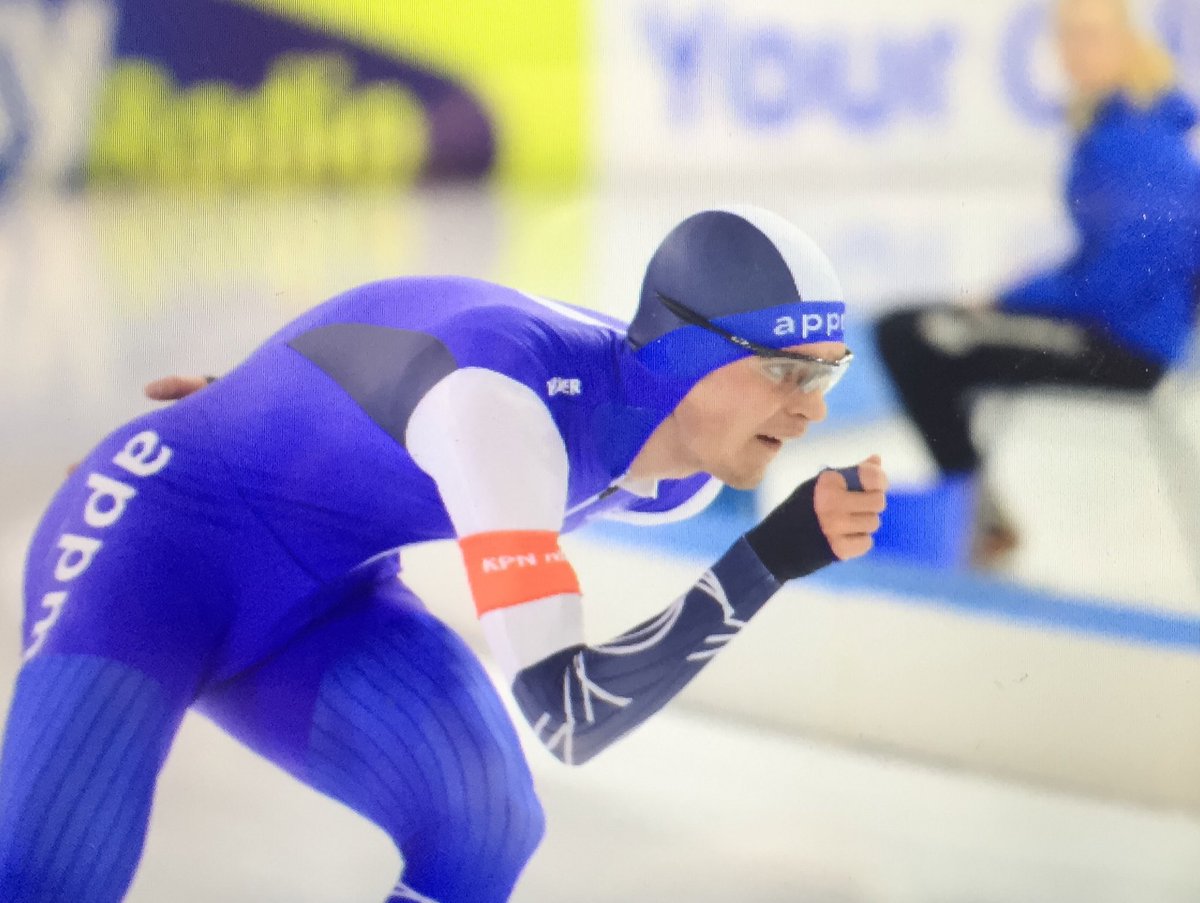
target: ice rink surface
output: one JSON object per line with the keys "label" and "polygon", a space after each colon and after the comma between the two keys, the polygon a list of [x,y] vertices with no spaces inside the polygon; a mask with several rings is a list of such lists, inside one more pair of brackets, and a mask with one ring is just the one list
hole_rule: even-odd
{"label": "ice rink surface", "polygon": [[[913,593],[857,581],[788,595],[673,707],[584,769],[565,769],[538,748],[528,750],[548,817],[548,836],[513,898],[520,903],[627,901],[789,903],[1182,903],[1200,898],[1200,649],[1166,649],[1116,636],[1080,638],[1069,629],[990,620],[948,604],[912,605]],[[481,276],[620,313],[629,310],[639,268],[662,229],[686,209],[727,198],[666,195],[655,200],[482,195],[452,190],[387,198],[166,201],[160,198],[11,198],[0,206],[0,293],[5,352],[0,361],[0,701],[6,704],[18,662],[21,558],[30,532],[66,465],[113,425],[142,409],[139,386],[165,372],[222,372],[289,317],[343,287],[397,273],[453,272]],[[196,716],[186,723],[162,777],[143,865],[130,899],[136,903],[378,901],[395,880],[398,860],[383,835],[348,811],[304,789]],[[916,203],[894,194],[865,199],[790,197],[782,205],[828,248],[861,308],[859,327],[894,296],[977,294],[1006,271],[1030,228],[1055,235],[1049,204],[1035,198],[986,197]],[[1179,526],[1135,500],[1112,489],[1111,504],[1125,515],[1094,530],[1138,530],[1138,548],[1095,553],[1113,539],[1099,531],[1031,549],[1012,577],[1063,598],[1095,595],[1139,613],[1197,618],[1200,604]],[[847,377],[845,422],[835,420],[786,466],[803,471],[826,456],[878,444],[895,470],[919,482],[922,463],[890,424],[886,398]],[[677,548],[643,549],[640,565],[621,541],[581,536],[571,548],[584,580],[610,608],[592,621],[603,632],[668,603],[671,585],[635,606],[612,596],[613,573],[645,567],[684,575]],[[459,575],[437,549],[416,551],[408,563],[412,579],[436,611],[473,639]],[[1114,455],[1142,455],[1102,411],[1091,444]],[[999,464],[1020,471],[1027,448],[1008,446]],[[985,217],[996,224],[986,239],[964,227]],[[1078,493],[1115,466],[1100,459]],[[1185,426],[1200,423],[1193,406],[1180,414]],[[1017,411],[1006,423],[1040,416]]]}

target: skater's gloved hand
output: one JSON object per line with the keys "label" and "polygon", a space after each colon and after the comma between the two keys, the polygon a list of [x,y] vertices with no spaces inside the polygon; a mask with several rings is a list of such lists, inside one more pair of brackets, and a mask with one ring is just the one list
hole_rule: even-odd
{"label": "skater's gloved hand", "polygon": [[175,401],[186,397],[198,391],[214,381],[216,377],[208,376],[194,376],[172,375],[154,380],[147,384],[143,391],[147,398],[158,401]]}
{"label": "skater's gloved hand", "polygon": [[886,506],[887,477],[879,455],[873,455],[854,467],[825,471],[800,486],[745,536],[763,563],[780,582],[809,574],[833,562],[862,556],[872,548],[874,534],[880,526],[880,515]]}

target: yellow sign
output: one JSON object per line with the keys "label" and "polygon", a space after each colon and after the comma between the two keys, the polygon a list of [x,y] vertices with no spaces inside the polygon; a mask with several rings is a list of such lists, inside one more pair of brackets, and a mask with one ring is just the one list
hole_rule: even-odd
{"label": "yellow sign", "polygon": [[437,0],[237,0],[245,5],[265,9],[388,53],[415,60],[460,80],[484,101],[498,128],[497,173],[505,177],[578,179],[587,164],[591,110],[589,91],[590,60],[588,56],[591,4],[576,0],[484,0],[453,3]]}
{"label": "yellow sign", "polygon": [[424,175],[475,176],[490,174],[521,182],[576,183],[587,171],[590,113],[585,64],[585,7],[581,0],[461,4],[415,0],[383,4],[373,0],[130,0],[120,7],[119,51],[99,105],[89,168],[93,180],[229,185],[403,183]]}

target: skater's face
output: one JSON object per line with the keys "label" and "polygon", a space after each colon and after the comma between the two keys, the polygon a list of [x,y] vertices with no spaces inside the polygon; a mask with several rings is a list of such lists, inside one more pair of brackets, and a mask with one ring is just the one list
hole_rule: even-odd
{"label": "skater's face", "polygon": [[1060,0],[1057,17],[1057,40],[1059,53],[1064,69],[1077,91],[1086,96],[1103,96],[1117,89],[1122,83],[1132,55],[1134,39],[1123,0]]}
{"label": "skater's face", "polygon": [[[761,358],[746,357],[706,375],[675,409],[668,421],[676,437],[677,454],[690,472],[707,472],[733,488],[752,489],[763,479],[766,468],[786,442],[799,438],[811,423],[825,419],[827,411],[824,395],[820,390],[807,391],[794,380],[773,379]],[[848,352],[841,341],[794,346],[789,351],[830,361],[841,360]]]}

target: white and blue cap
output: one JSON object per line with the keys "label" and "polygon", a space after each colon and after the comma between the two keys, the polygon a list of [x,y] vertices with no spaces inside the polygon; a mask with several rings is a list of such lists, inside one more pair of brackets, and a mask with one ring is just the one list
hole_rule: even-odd
{"label": "white and blue cap", "polygon": [[647,438],[704,375],[753,353],[750,349],[678,315],[685,310],[729,335],[769,349],[843,340],[844,301],[841,286],[829,260],[806,234],[776,214],[749,205],[702,211],[687,218],[669,233],[652,257],[645,274],[638,309],[627,330],[619,358],[620,398],[597,408],[595,426],[604,459],[614,474],[622,474]]}
{"label": "white and blue cap", "polygon": [[777,214],[752,206],[734,206],[695,213],[676,226],[659,246],[646,269],[638,310],[628,329],[628,340],[640,362],[651,370],[691,381],[750,353],[702,326],[690,324],[669,308],[674,301],[728,333],[769,349],[843,340],[844,298],[841,285],[828,258],[805,233]]}

